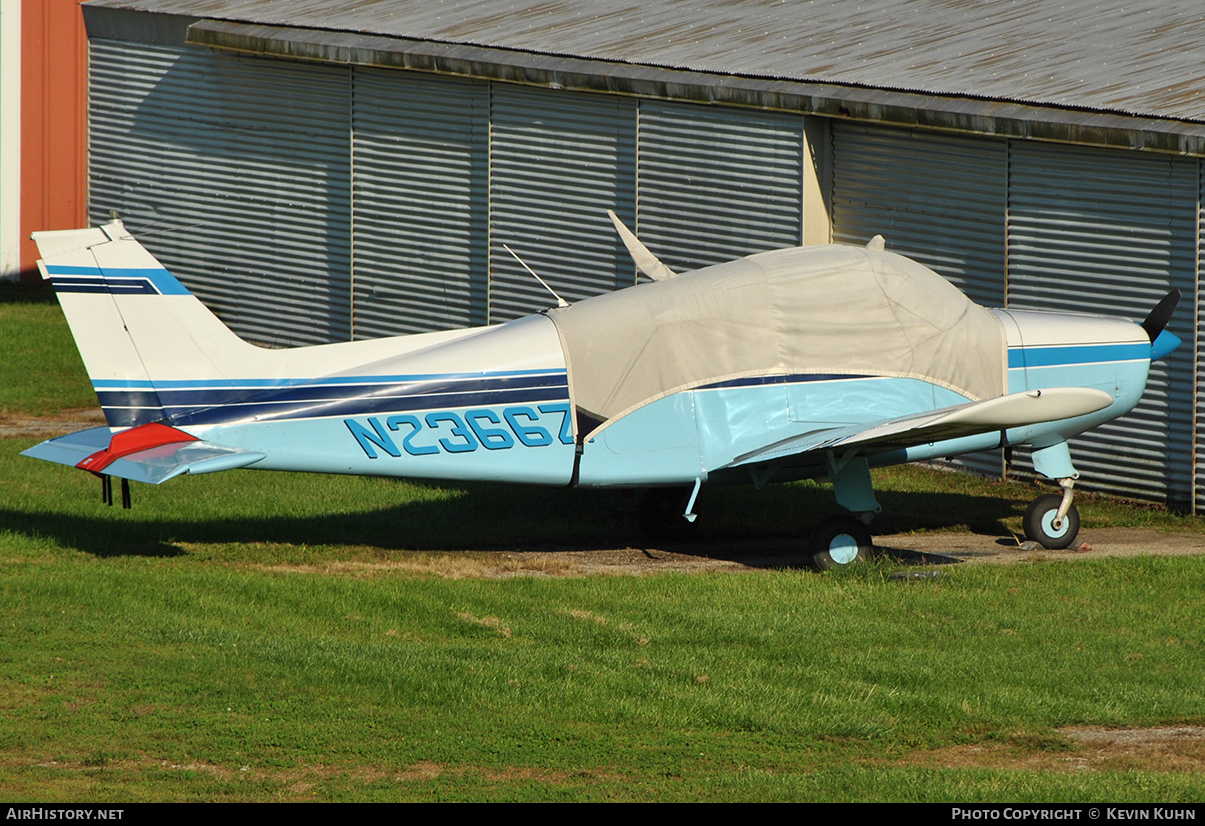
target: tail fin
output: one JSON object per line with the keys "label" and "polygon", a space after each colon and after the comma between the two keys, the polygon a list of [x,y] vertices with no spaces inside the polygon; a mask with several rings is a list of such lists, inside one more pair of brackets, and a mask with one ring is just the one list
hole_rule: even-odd
{"label": "tail fin", "polygon": [[[362,375],[370,367],[480,332],[471,328],[372,340],[339,342],[287,349],[266,349],[247,343],[230,330],[131,236],[118,220],[97,228],[40,232],[33,235],[42,255],[38,268],[53,284],[110,427],[123,428],[158,422],[180,427],[199,424],[196,417],[206,411],[221,410],[224,423],[250,414],[244,404],[269,393],[329,376]],[[217,421],[208,415],[205,424]]]}
{"label": "tail fin", "polygon": [[38,263],[42,276],[52,282],[110,427],[129,427],[165,419],[164,404],[159,394],[167,382],[185,377],[192,380],[226,379],[230,371],[225,369],[256,348],[237,337],[127,232],[119,220],[96,228],[33,233],[42,258]]}

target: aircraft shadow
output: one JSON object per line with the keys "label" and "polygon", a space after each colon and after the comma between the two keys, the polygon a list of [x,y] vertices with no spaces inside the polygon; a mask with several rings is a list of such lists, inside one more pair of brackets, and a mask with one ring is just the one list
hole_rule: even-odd
{"label": "aircraft shadow", "polygon": [[[420,551],[579,552],[629,548],[731,561],[756,568],[804,567],[806,538],[811,528],[835,510],[829,491],[783,486],[757,491],[746,488],[718,488],[703,491],[697,504],[698,528],[689,542],[649,544],[641,535],[636,520],[637,498],[619,491],[555,490],[481,484],[457,486],[458,496],[373,509],[309,516],[274,514],[215,519],[189,519],[187,501],[181,501],[179,517],[139,517],[137,491],[133,511],[106,510],[94,515],[0,509],[0,526],[29,537],[51,537],[59,544],[101,557],[134,556],[171,557],[187,554],[189,545],[213,543],[254,546],[274,543],[313,547],[355,545],[382,552]],[[1011,537],[1002,520],[1021,514],[1027,503],[1001,498],[955,494],[882,492],[879,497],[884,510],[871,526],[875,536],[960,525],[979,535]],[[888,554],[910,564],[939,564],[937,555],[884,547]]]}

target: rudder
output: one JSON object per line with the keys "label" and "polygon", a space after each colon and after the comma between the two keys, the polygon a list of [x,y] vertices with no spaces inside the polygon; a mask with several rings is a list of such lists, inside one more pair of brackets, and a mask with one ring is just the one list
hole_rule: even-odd
{"label": "rudder", "polygon": [[110,427],[130,427],[165,419],[164,405],[159,393],[164,383],[183,377],[222,379],[227,371],[221,367],[253,347],[237,337],[130,235],[119,220],[100,227],[33,233],[42,258],[38,263],[43,276],[52,283]]}

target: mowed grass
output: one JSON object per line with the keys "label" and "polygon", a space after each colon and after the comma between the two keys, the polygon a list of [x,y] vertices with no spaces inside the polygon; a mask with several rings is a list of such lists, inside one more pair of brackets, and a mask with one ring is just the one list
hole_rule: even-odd
{"label": "mowed grass", "polygon": [[6,343],[0,362],[0,414],[39,416],[50,415],[66,410],[97,406],[96,398],[86,378],[80,357],[70,336],[65,320],[52,291],[39,285],[22,285],[0,282],[0,331]]}
{"label": "mowed grass", "polygon": [[[1166,558],[948,569],[936,581],[893,582],[887,562],[835,577],[794,570],[642,576],[455,578],[418,574],[387,564],[303,566],[260,562],[251,547],[185,549],[174,555],[105,557],[10,533],[0,545],[0,640],[4,726],[0,730],[0,787],[11,800],[658,800],[1197,801],[1205,790],[1201,749],[1151,762],[1116,755],[1098,762],[1059,731],[1066,726],[1138,727],[1201,724],[1204,668],[1200,603],[1205,571],[1198,559]],[[361,559],[361,550],[331,547],[328,562]]]}
{"label": "mowed grass", "polygon": [[[889,579],[899,566],[887,559],[861,569],[821,575],[798,569],[635,576],[472,576],[474,561],[549,549],[586,552],[636,543],[629,498],[617,493],[239,472],[181,479],[160,487],[135,486],[132,512],[100,505],[99,482],[86,474],[16,456],[26,442],[0,439],[0,789],[10,801],[254,800],[839,801],[846,800],[1196,802],[1205,791],[1205,748],[1190,742],[1156,754],[1094,751],[1071,740],[1066,727],[1138,728],[1205,724],[1204,559],[1160,558],[943,567],[939,578],[910,583]],[[913,468],[878,475],[885,511],[875,530],[937,530],[953,524],[998,534],[1015,528],[1033,489]],[[713,491],[701,503],[704,555],[713,540],[756,544],[800,534],[832,508],[831,492],[814,484]],[[1196,521],[1150,508],[1084,498],[1084,524],[1152,524],[1165,529],[1197,530]]]}

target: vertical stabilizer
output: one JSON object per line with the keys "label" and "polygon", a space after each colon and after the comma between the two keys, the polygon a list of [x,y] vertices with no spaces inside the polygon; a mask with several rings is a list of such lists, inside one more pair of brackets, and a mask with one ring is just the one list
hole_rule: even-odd
{"label": "vertical stabilizer", "polygon": [[39,270],[53,284],[88,373],[111,427],[127,427],[163,419],[165,410],[158,392],[164,383],[185,376],[191,379],[226,379],[224,364],[235,363],[247,350],[255,348],[238,338],[127,232],[119,220],[97,228],[33,233],[41,255]]}
{"label": "vertical stabilizer", "polygon": [[365,376],[365,365],[390,363],[397,358],[482,332],[470,328],[361,341],[349,341],[285,349],[262,348],[242,340],[197,299],[130,235],[119,220],[96,228],[34,233],[42,257],[38,268],[53,283],[110,427],[123,428],[158,422],[187,427],[201,411],[219,410],[222,422],[255,415],[251,400],[332,377],[335,385],[345,384],[348,376]]}

